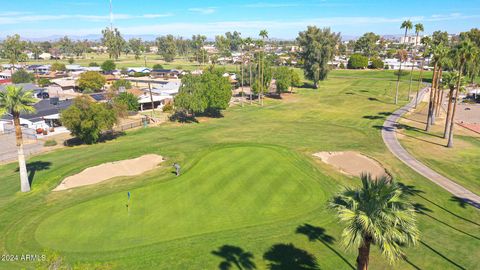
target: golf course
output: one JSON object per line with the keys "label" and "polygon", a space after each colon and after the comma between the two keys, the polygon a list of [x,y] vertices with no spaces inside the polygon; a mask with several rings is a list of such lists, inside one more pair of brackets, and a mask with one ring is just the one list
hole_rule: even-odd
{"label": "golf course", "polygon": [[[378,161],[392,177],[406,187],[416,208],[420,240],[415,247],[406,248],[406,258],[393,265],[384,259],[376,246],[372,246],[369,269],[477,269],[480,256],[480,210],[451,197],[450,193],[415,172],[392,155],[382,141],[381,129],[386,117],[407,102],[408,80],[406,76],[400,85],[400,104],[394,105],[396,78],[393,71],[332,71],[316,90],[309,87],[310,82],[279,98],[266,98],[264,106],[247,103],[230,107],[218,118],[197,117],[198,122],[188,123],[169,122],[158,126],[128,131],[117,138],[96,144],[65,147],[45,154],[29,157],[26,162],[32,189],[28,194],[19,192],[18,163],[0,164],[0,253],[5,254],[48,254],[62,257],[64,263],[82,269],[266,269],[274,264],[280,269],[355,269],[357,250],[346,250],[342,244],[342,225],[326,203],[345,187],[358,187],[361,183],[359,178],[345,175],[312,155],[319,151],[355,151]],[[155,154],[166,158],[159,166],[140,175],[131,177],[119,177],[95,184],[61,191],[53,191],[64,179],[88,168],[110,162],[136,158],[147,154]],[[456,168],[464,172],[459,183],[478,191],[478,163],[472,162],[480,151],[479,138],[469,138],[469,155],[455,155]],[[0,262],[0,269],[44,269],[42,263],[23,261]],[[177,177],[172,166],[175,162],[181,165],[181,174]],[[422,147],[421,144],[405,143],[410,147]],[[232,258],[241,258],[239,267]],[[415,72],[414,80],[415,92],[418,76]],[[431,73],[426,72],[426,78],[431,78]],[[444,148],[444,152],[457,150]]]}

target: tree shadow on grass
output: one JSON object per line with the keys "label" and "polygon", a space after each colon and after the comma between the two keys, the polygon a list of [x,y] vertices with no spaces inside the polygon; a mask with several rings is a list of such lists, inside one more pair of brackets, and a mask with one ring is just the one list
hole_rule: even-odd
{"label": "tree shadow on grass", "polygon": [[437,218],[430,214],[428,213],[433,213],[433,211],[428,208],[424,205],[419,203],[414,203],[413,205],[415,209],[416,212],[420,214],[428,217],[434,220],[435,221],[440,223],[456,231],[466,235],[477,240],[480,240],[480,237],[476,236],[464,231],[457,228]]}
{"label": "tree shadow on grass", "polygon": [[256,269],[256,265],[253,261],[254,256],[252,253],[244,251],[242,248],[236,246],[228,245],[223,245],[216,250],[212,251],[212,254],[219,257],[224,260],[219,264],[218,268],[221,270],[225,270],[232,269],[233,266],[240,270],[249,270]]}
{"label": "tree shadow on grass", "polygon": [[419,240],[419,242],[430,250],[438,255],[450,263],[455,266],[459,269],[461,269],[465,270],[466,268],[460,265],[435,249],[429,245],[425,242],[421,240]]}
{"label": "tree shadow on grass", "polygon": [[[103,133],[100,137],[97,142],[100,143],[105,143],[105,142],[114,140],[122,136],[126,135],[126,133],[122,131],[121,132],[113,131],[110,131]],[[83,145],[86,144],[83,141],[76,137],[75,137],[64,141],[64,146],[70,147]]]}
{"label": "tree shadow on grass", "polygon": [[314,256],[308,252],[302,249],[297,248],[293,244],[289,243],[290,244],[276,244],[271,247],[263,256],[265,260],[269,261],[268,266],[269,270],[316,270],[320,269],[316,260]]}
{"label": "tree shadow on grass", "polygon": [[412,196],[417,196],[436,206],[446,212],[458,218],[477,226],[480,226],[480,224],[476,222],[463,217],[453,212],[434,202],[422,195],[426,193],[421,190],[417,189],[414,185],[406,185],[402,183],[398,183],[405,194]]}
{"label": "tree shadow on grass", "polygon": [[476,202],[466,198],[456,197],[458,196],[452,196],[450,200],[450,201],[458,203],[458,204],[460,207],[465,208],[468,206],[472,206],[476,208],[480,209],[480,204]]}
{"label": "tree shadow on grass", "polygon": [[424,135],[428,135],[433,137],[442,138],[443,138],[442,136],[434,134],[427,132],[426,132],[422,129],[416,128],[418,127],[413,127],[408,125],[397,123],[396,125],[397,129],[404,129],[410,131],[414,131],[420,133]]}
{"label": "tree shadow on grass", "polygon": [[304,224],[297,227],[296,232],[298,234],[302,234],[308,237],[309,241],[313,242],[315,241],[319,241],[333,252],[345,262],[350,268],[355,269],[355,267],[344,257],[335,249],[330,245],[334,243],[335,242],[335,238],[334,237],[327,234],[325,229],[320,227],[315,226],[308,224]]}
{"label": "tree shadow on grass", "polygon": [[[37,171],[47,170],[51,168],[50,167],[52,163],[51,162],[37,161],[33,161],[35,162],[30,162],[26,164],[26,166],[28,174],[28,179],[31,186],[33,184],[35,175]],[[15,172],[19,172],[19,168],[17,167],[15,171]]]}

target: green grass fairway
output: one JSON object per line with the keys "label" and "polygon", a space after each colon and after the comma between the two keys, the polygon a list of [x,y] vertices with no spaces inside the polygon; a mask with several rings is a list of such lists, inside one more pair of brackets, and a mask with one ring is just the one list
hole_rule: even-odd
{"label": "green grass fairway", "polygon": [[41,222],[35,234],[38,242],[43,246],[62,251],[91,252],[122,249],[190,236],[263,224],[274,223],[280,220],[287,220],[317,208],[327,200],[319,182],[304,161],[297,160],[287,151],[275,148],[253,147],[228,147],[206,153],[189,171],[174,180],[131,190],[132,198],[130,209],[127,213],[125,192],[119,192],[65,209],[50,216]]}
{"label": "green grass fairway", "polygon": [[[94,145],[69,147],[27,159],[30,176],[33,180],[32,191],[26,195],[19,192],[19,179],[16,162],[0,166],[0,254],[42,254],[45,249],[57,251],[69,265],[81,265],[85,269],[95,269],[92,264],[109,265],[100,269],[157,269],[179,270],[216,269],[232,254],[220,252],[225,250],[250,252],[257,269],[267,269],[273,258],[293,260],[292,255],[310,253],[321,269],[351,269],[355,264],[356,250],[345,251],[341,243],[341,227],[325,202],[345,186],[359,185],[358,178],[348,177],[314,158],[312,154],[321,151],[359,151],[381,162],[394,177],[415,191],[411,198],[421,212],[417,215],[422,242],[406,250],[407,259],[391,266],[381,256],[377,248],[373,246],[369,269],[477,269],[480,256],[480,211],[451,198],[450,194],[407,167],[390,153],[382,141],[380,129],[387,116],[401,105],[393,105],[396,80],[391,72],[355,71],[335,77],[335,71],[318,89],[300,88],[280,99],[266,99],[263,107],[255,104],[228,108],[222,118],[200,118],[198,123],[166,123],[157,127],[132,130],[114,140]],[[81,172],[86,168],[108,162],[133,158],[146,154],[157,154],[167,158],[159,168],[135,177],[122,177],[98,184],[60,192],[51,192],[65,177]],[[35,269],[35,262],[0,262],[0,269]],[[409,84],[403,81],[400,86],[400,103],[405,103]],[[183,174],[178,178],[171,172],[174,161],[181,164]],[[133,195],[129,215],[126,206],[128,190]],[[459,168],[471,165],[458,163]]]}

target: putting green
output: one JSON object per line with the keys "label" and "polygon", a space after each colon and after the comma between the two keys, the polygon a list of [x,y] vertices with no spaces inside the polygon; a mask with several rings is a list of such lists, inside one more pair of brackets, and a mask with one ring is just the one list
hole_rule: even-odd
{"label": "putting green", "polygon": [[131,191],[131,202],[128,212],[126,207],[127,197],[126,192],[116,193],[67,208],[49,216],[39,224],[35,232],[36,239],[40,245],[62,251],[81,252],[109,251],[130,248],[190,236],[264,224],[292,218],[325,204],[325,198],[318,176],[306,160],[282,148],[273,147],[239,146],[222,148],[210,152],[204,156],[189,170],[179,177],[171,180],[136,189]]}

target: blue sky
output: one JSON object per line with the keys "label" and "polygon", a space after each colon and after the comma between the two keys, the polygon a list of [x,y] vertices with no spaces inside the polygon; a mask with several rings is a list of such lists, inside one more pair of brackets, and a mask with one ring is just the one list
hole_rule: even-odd
{"label": "blue sky", "polygon": [[[178,0],[174,1],[156,0],[113,0],[114,24],[123,33],[129,35],[156,35],[173,34],[179,36],[188,36],[199,33],[212,37],[217,34],[235,30],[240,31],[243,36],[257,36],[260,29],[267,29],[271,37],[288,39],[293,38],[308,25],[316,25],[320,27],[328,27],[347,36],[357,36],[369,31],[381,34],[402,34],[399,26],[404,19],[411,19],[414,23],[423,22],[427,34],[439,29],[454,33],[468,30],[473,27],[480,27],[480,0],[416,0],[393,1],[385,0],[308,0],[300,1],[280,0],[214,1],[210,0],[194,1]],[[99,34],[102,28],[109,25],[109,0],[21,0],[19,1],[2,1],[0,12],[0,36],[17,33],[24,37],[36,38],[63,35],[85,36]]]}

